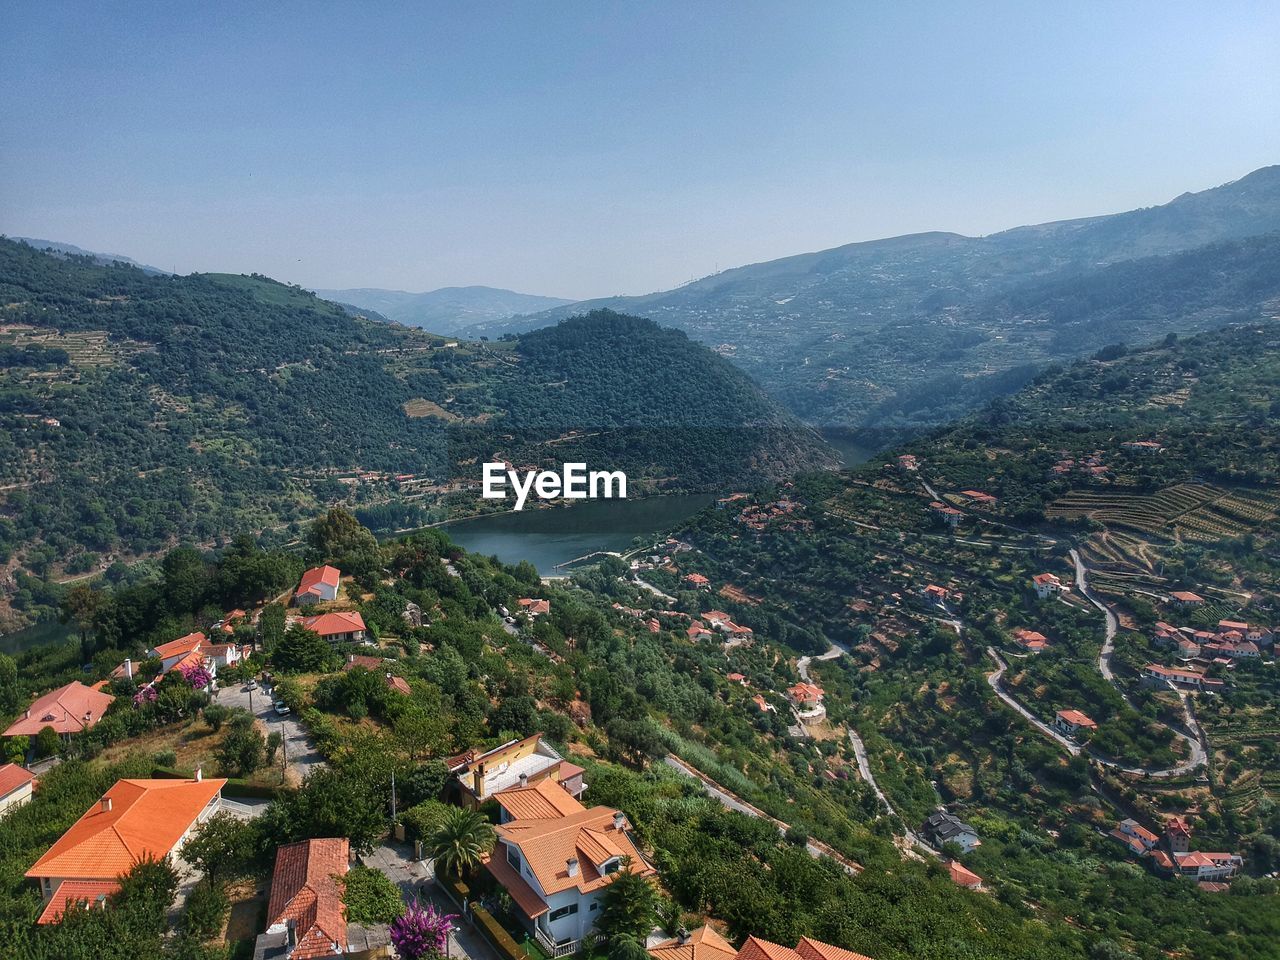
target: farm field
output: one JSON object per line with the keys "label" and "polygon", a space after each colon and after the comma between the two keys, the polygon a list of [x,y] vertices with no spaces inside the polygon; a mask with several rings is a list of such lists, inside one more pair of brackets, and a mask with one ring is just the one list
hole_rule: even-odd
{"label": "farm field", "polygon": [[1280,512],[1280,493],[1259,490],[1227,489],[1209,484],[1184,483],[1171,486],[1150,495],[1101,491],[1072,491],[1049,506],[1045,514],[1052,519],[1090,518],[1111,527],[1129,528],[1143,535],[1180,543],[1193,542],[1210,543],[1242,536],[1251,529],[1274,520]]}

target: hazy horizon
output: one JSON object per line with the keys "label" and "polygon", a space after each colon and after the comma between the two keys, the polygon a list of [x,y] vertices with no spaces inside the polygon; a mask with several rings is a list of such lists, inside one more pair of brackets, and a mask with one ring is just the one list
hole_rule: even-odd
{"label": "hazy horizon", "polygon": [[414,292],[475,284],[572,299],[653,292],[731,267],[893,235],[933,230],[982,235],[1024,224],[1119,212],[1216,186],[1280,159],[1280,7],[1245,2],[1192,10],[1149,4],[1047,10],[995,2],[960,10],[937,3],[883,10],[828,3],[795,8],[760,3],[492,5],[482,7],[246,5],[141,10],[126,5],[17,3],[8,10],[0,108],[0,231],[120,254],[175,271],[260,272],[310,288],[382,288]]}

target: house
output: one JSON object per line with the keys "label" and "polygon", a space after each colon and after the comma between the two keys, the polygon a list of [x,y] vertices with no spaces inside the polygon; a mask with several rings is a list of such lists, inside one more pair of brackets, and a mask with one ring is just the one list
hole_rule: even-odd
{"label": "house", "polygon": [[923,824],[922,832],[932,837],[936,844],[940,846],[951,841],[958,844],[963,853],[969,853],[982,843],[973,828],[953,815],[940,810],[931,815]]}
{"label": "house", "polygon": [[1038,632],[1022,628],[1018,628],[1013,631],[1013,636],[1017,645],[1033,653],[1038,653],[1044,650],[1048,645],[1047,638]]}
{"label": "house", "polygon": [[1054,720],[1054,726],[1060,731],[1069,735],[1074,735],[1083,730],[1090,732],[1097,730],[1097,723],[1080,711],[1074,709],[1058,710]]}
{"label": "house", "polygon": [[5,737],[25,736],[34,737],[45,727],[52,727],[59,735],[66,736],[89,729],[97,723],[114,699],[112,695],[86,686],[78,681],[73,681],[36,699],[26,711],[1,734]]}
{"label": "house", "polygon": [[745,687],[749,685],[748,681],[745,675],[739,672],[732,672],[727,675],[726,678],[730,683],[737,683]]}
{"label": "house", "polygon": [[689,639],[695,641],[705,638],[713,638],[716,634],[706,627],[700,622],[695,621],[687,628],[686,633]]}
{"label": "house", "polygon": [[242,658],[242,648],[236,643],[218,643],[202,647],[199,652],[203,654],[214,664],[215,670],[239,663]]}
{"label": "house", "polygon": [[455,787],[466,805],[475,807],[503,791],[535,784],[542,779],[550,779],[561,784],[570,795],[578,797],[586,790],[586,784],[582,782],[583,769],[563,759],[538,733],[520,740],[513,740],[484,753],[468,752],[448,760],[449,771],[455,777]]}
{"label": "house", "polygon": [[518,601],[518,608],[532,618],[550,613],[550,602],[544,599],[526,598],[520,598]]}
{"label": "house", "polygon": [[1062,583],[1057,575],[1050,573],[1041,573],[1032,577],[1032,584],[1038,598],[1045,599],[1057,593],[1069,592],[1069,586]]}
{"label": "house", "polygon": [[514,912],[549,956],[556,959],[578,951],[582,937],[593,929],[599,916],[602,894],[612,874],[625,871],[648,877],[656,873],[632,840],[624,813],[608,807],[584,808],[561,813],[559,808],[536,810],[556,815],[508,820],[497,827],[497,844],[485,860],[486,868],[510,895]]}
{"label": "house", "polygon": [[1195,609],[1203,605],[1206,601],[1198,595],[1189,591],[1176,591],[1170,594],[1170,603],[1177,608],[1184,611]]}
{"label": "house", "polygon": [[1137,856],[1144,856],[1159,844],[1159,837],[1133,819],[1124,819],[1110,835],[1125,845]]}
{"label": "house", "polygon": [[944,604],[950,598],[950,592],[944,587],[933,584],[928,584],[923,588],[921,592],[925,599],[940,606]]}
{"label": "house", "polygon": [[295,594],[295,602],[300,606],[310,605],[318,602],[337,600],[341,582],[341,573],[337,568],[326,565],[307,570],[303,575]]}
{"label": "house", "polygon": [[961,495],[973,506],[978,508],[987,509],[993,508],[998,501],[997,498],[984,492],[973,490],[961,491]]}
{"label": "house", "polygon": [[1187,820],[1181,816],[1171,816],[1165,825],[1165,839],[1170,851],[1175,854],[1189,851],[1192,830]]}
{"label": "house", "polygon": [[905,471],[917,471],[919,467],[919,460],[914,454],[901,454],[897,458],[898,466]]}
{"label": "house", "polygon": [[[179,851],[197,824],[209,818],[218,808],[225,779],[204,779],[198,770],[195,779],[120,779],[53,844],[24,875],[39,882],[46,909],[39,922],[53,922],[53,899],[65,882],[88,882],[100,885],[112,884],[142,858],[162,859]],[[71,891],[81,894],[89,888],[75,887],[64,893],[55,913],[60,916]]]}
{"label": "house", "polygon": [[255,945],[255,956],[301,959],[343,955],[348,949],[348,927],[345,916],[340,879],[349,870],[350,852],[348,838],[324,838],[286,844],[277,848],[267,913],[267,927]]}
{"label": "house", "polygon": [[1173,854],[1175,872],[1179,876],[1190,877],[1199,881],[1223,881],[1232,877],[1243,867],[1243,858],[1237,854],[1193,851]]}
{"label": "house", "polygon": [[795,708],[799,719],[805,722],[816,722],[827,716],[823,702],[824,692],[820,686],[806,682],[800,682],[787,689],[786,696]]}
{"label": "house", "polygon": [[1178,658],[1184,661],[1194,659],[1200,656],[1201,652],[1200,645],[1194,641],[1186,638],[1180,638],[1177,642],[1176,648]]}
{"label": "house", "polygon": [[1200,690],[1222,685],[1220,681],[1212,682],[1203,673],[1187,669],[1166,667],[1160,664],[1148,663],[1142,670],[1143,681],[1150,685]]}
{"label": "house", "polygon": [[754,936],[749,936],[738,953],[739,960],[872,960],[865,955],[806,937],[802,937],[795,949],[767,941]]}
{"label": "house", "polygon": [[366,627],[362,617],[358,612],[349,611],[327,613],[305,618],[301,622],[305,628],[318,634],[329,643],[362,642],[366,636]]}
{"label": "house", "polygon": [[586,807],[559,782],[548,777],[531,784],[524,784],[498,792],[492,796],[499,806],[499,823],[503,824],[517,820],[549,819],[563,817],[582,812]]}
{"label": "house", "polygon": [[966,888],[976,890],[981,889],[983,885],[982,878],[955,860],[950,860],[947,865],[949,876],[953,883]]}
{"label": "house", "polygon": [[773,705],[768,703],[762,694],[756,694],[752,699],[752,701],[760,712],[765,713],[771,712],[776,713],[778,709]]}
{"label": "house", "polygon": [[1138,441],[1128,441],[1121,444],[1123,448],[1132,452],[1140,454],[1150,454],[1157,453],[1163,450],[1163,446],[1159,442],[1148,440],[1142,440]]}
{"label": "house", "polygon": [[684,576],[681,580],[696,589],[709,589],[710,583],[708,578],[701,574],[696,573],[692,573]]}
{"label": "house", "polygon": [[200,652],[208,640],[203,632],[195,632],[152,648],[149,652],[150,656],[160,659],[161,663],[161,673],[166,673],[175,668],[181,662],[185,661],[193,653]]}
{"label": "house", "polygon": [[933,501],[929,505],[934,514],[948,524],[950,527],[955,528],[964,516],[963,512],[953,507],[938,501]]}
{"label": "house", "polygon": [[738,953],[732,945],[709,926],[704,925],[691,932],[681,929],[675,938],[660,942],[647,950],[655,960],[734,960]]}
{"label": "house", "polygon": [[0,767],[0,818],[9,810],[25,803],[31,798],[35,783],[35,776],[19,764],[9,763]]}

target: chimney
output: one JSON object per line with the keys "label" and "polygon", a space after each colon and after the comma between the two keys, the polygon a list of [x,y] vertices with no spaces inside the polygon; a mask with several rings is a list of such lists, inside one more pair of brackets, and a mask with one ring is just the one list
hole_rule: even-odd
{"label": "chimney", "polygon": [[615,830],[622,831],[626,828],[626,821],[625,814],[620,811],[615,811],[613,819],[613,825]]}
{"label": "chimney", "polygon": [[101,800],[101,811],[105,813],[107,812],[111,812],[112,808],[112,799],[108,796],[104,796]]}
{"label": "chimney", "polygon": [[578,875],[579,867],[579,860],[575,857],[571,857],[566,862],[567,873],[570,878],[576,877]]}
{"label": "chimney", "polygon": [[99,909],[105,910],[106,906],[106,894],[99,894],[95,901],[95,906]]}
{"label": "chimney", "polygon": [[485,795],[484,784],[484,764],[480,763],[473,771],[473,791],[478,798],[484,799]]}
{"label": "chimney", "polygon": [[131,658],[127,658],[124,662],[124,669],[125,677],[132,680],[133,674],[133,667]]}
{"label": "chimney", "polygon": [[528,783],[528,777],[527,773],[522,772],[519,776],[519,786],[522,788],[527,787]]}
{"label": "chimney", "polygon": [[355,655],[353,654],[348,654],[348,663],[354,663],[355,661]]}
{"label": "chimney", "polygon": [[203,778],[202,773],[202,767],[198,766],[195,772],[195,782],[201,782]]}
{"label": "chimney", "polygon": [[691,938],[691,934],[687,928],[681,925],[677,932],[677,939],[680,944],[687,944]]}

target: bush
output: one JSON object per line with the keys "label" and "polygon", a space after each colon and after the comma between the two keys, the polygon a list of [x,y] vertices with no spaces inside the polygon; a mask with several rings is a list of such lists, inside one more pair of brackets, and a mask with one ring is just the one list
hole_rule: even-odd
{"label": "bush", "polygon": [[220,933],[229,910],[229,900],[221,885],[202,882],[196,884],[188,898],[179,926],[181,934],[198,942],[204,942],[212,939]]}

